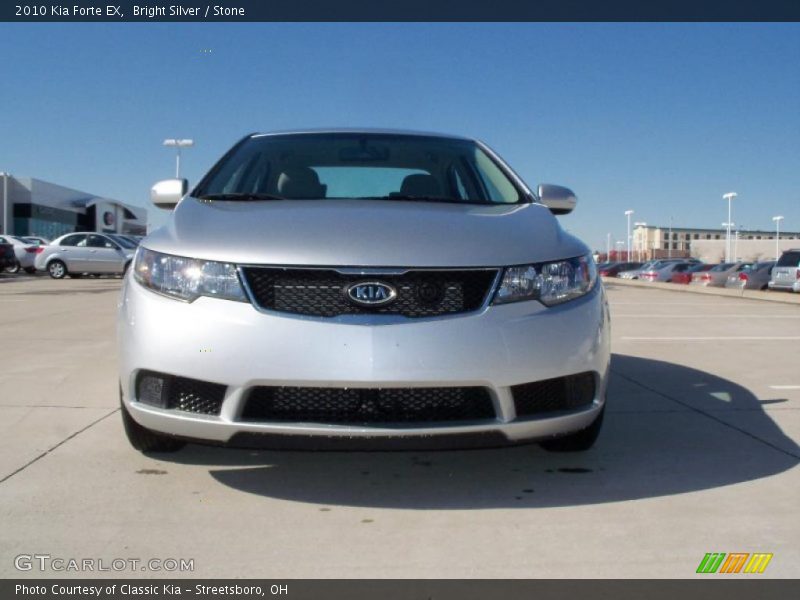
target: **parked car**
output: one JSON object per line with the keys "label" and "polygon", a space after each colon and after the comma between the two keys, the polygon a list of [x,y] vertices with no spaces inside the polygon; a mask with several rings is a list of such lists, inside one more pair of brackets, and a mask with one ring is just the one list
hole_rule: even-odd
{"label": "parked car", "polygon": [[672,263],[691,262],[689,263],[696,264],[700,262],[698,259],[675,258],[677,259],[668,258],[664,259],[652,260],[645,263],[639,267],[631,270],[618,272],[617,278],[628,279],[638,279],[639,275],[641,272],[655,269],[658,270]]}
{"label": "parked car", "polygon": [[178,450],[186,439],[234,446],[375,447],[430,447],[541,442],[548,450],[583,451],[593,444],[601,427],[610,358],[608,306],[589,247],[561,228],[554,215],[571,212],[577,200],[569,189],[544,184],[534,193],[493,151],[477,140],[439,135],[359,130],[249,135],[228,152],[187,196],[186,180],[159,181],[150,193],[155,206],[176,209],[167,224],[144,239],[123,285],[118,320],[121,414],[129,442],[142,452]]}
{"label": "parked car", "polygon": [[140,239],[139,241],[131,236],[123,234],[105,234],[109,237],[120,244],[123,248],[135,250],[138,247]]}
{"label": "parked car", "polygon": [[685,262],[677,262],[657,265],[650,269],[640,272],[638,278],[643,281],[656,282],[668,282],[674,273],[679,272],[683,272],[694,266],[693,263]]}
{"label": "parked car", "polygon": [[30,274],[35,273],[35,257],[41,250],[38,244],[27,242],[21,237],[10,235],[0,235],[0,243],[7,243],[13,245],[15,256],[15,263],[5,269],[11,273],[16,273],[22,270]]}
{"label": "parked car", "polygon": [[9,242],[0,241],[0,272],[17,265],[16,254],[15,255],[14,245]]}
{"label": "parked car", "polygon": [[637,262],[622,262],[618,263],[612,263],[600,269],[599,270],[600,275],[604,277],[615,277],[622,271],[637,269],[642,266],[643,263]]}
{"label": "parked car", "polygon": [[733,263],[721,263],[713,267],[707,271],[693,274],[691,284],[715,287],[723,287],[731,274],[738,274],[741,270],[752,263],[737,262]]}
{"label": "parked car", "polygon": [[670,279],[671,283],[687,284],[691,283],[693,275],[696,273],[701,273],[709,270],[715,266],[715,264],[699,263],[698,264],[694,264],[689,268],[685,270],[673,273]]}
{"label": "parked car", "polygon": [[36,269],[47,271],[52,278],[59,279],[67,275],[74,278],[80,277],[84,274],[121,274],[125,272],[132,261],[135,249],[125,247],[119,242],[104,234],[87,232],[67,234],[58,238],[48,245],[43,247],[36,259]]}
{"label": "parked car", "polygon": [[769,289],[783,290],[787,290],[795,292],[800,292],[800,249],[792,249],[786,251],[781,255],[772,271],[771,278],[768,284]]}
{"label": "parked car", "polygon": [[729,274],[724,287],[732,288],[764,290],[768,288],[771,271],[777,262],[774,261],[766,261],[752,264],[743,268],[737,272]]}

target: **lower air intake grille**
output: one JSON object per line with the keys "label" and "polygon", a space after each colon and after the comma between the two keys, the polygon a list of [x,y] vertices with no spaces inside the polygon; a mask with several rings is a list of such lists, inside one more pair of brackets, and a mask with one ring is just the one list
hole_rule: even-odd
{"label": "lower air intake grille", "polygon": [[595,396],[595,375],[591,371],[580,374],[517,385],[511,388],[518,416],[529,416],[558,411],[574,410],[591,404]]}
{"label": "lower air intake grille", "polygon": [[149,371],[141,371],[137,377],[136,394],[137,399],[141,402],[162,408],[173,409],[198,414],[219,415],[226,390],[226,386],[220,384]]}
{"label": "lower air intake grille", "polygon": [[483,420],[496,418],[493,404],[487,389],[478,387],[358,389],[354,388],[271,387],[256,387],[250,392],[241,419],[250,422],[295,422],[337,424],[383,424],[445,422]]}

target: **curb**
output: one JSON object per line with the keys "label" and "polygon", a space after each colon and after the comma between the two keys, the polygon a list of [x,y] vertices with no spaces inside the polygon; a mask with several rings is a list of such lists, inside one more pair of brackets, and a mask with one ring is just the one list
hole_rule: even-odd
{"label": "curb", "polygon": [[679,284],[655,282],[644,282],[636,280],[628,280],[616,278],[602,278],[604,285],[608,287],[614,286],[664,290],[677,293],[685,293],[707,295],[765,301],[786,304],[800,305],[800,294],[780,291],[740,290],[725,288],[698,286],[688,284]]}

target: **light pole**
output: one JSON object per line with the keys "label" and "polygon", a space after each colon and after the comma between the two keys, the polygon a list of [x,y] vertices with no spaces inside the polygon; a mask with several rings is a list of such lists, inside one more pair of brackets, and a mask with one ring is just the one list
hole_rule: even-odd
{"label": "light pole", "polygon": [[10,174],[6,172],[2,172],[3,180],[3,193],[2,216],[2,221],[3,227],[0,232],[9,235],[12,233],[8,225],[8,179]]}
{"label": "light pole", "polygon": [[[646,234],[646,230],[643,234],[638,236],[638,243],[635,244],[636,248],[637,255],[637,259],[640,263],[642,260],[642,251],[645,245],[645,240],[643,239],[643,235]],[[641,227],[646,227],[648,223],[644,222],[635,222],[634,225],[637,229]]]}
{"label": "light pole", "polygon": [[627,216],[627,234],[626,257],[626,261],[630,261],[631,239],[631,216],[635,212],[632,210],[627,210],[623,213]]}
{"label": "light pole", "polygon": [[776,224],[776,262],[780,257],[779,243],[780,237],[780,222],[785,218],[782,216],[775,216],[771,218]]}
{"label": "light pole", "polygon": [[734,192],[729,192],[721,196],[728,201],[728,217],[727,221],[729,225],[727,226],[726,235],[726,254],[725,261],[730,263],[731,243],[731,239],[730,241],[731,233],[732,211],[731,202],[733,198],[736,198],[738,194]]}
{"label": "light pole", "polygon": [[[726,240],[726,251],[725,262],[732,262],[732,256],[731,258],[732,250],[732,244],[730,244],[730,240]],[[729,235],[731,230],[736,224],[729,221],[720,225],[725,228]]]}
{"label": "light pole", "polygon": [[176,173],[175,178],[177,179],[181,176],[179,175],[180,167],[181,148],[194,146],[194,141],[191,139],[166,139],[163,141],[163,145],[169,147],[175,147],[177,151],[176,158]]}
{"label": "light pole", "polygon": [[[624,246],[625,244],[626,243],[621,240],[619,240],[615,242],[615,243],[617,250],[616,249],[617,255],[617,261],[622,262],[623,262],[620,258],[621,250],[620,252],[620,247]],[[630,261],[626,258],[624,262],[628,262]]]}
{"label": "light pole", "polygon": [[610,262],[611,240],[611,232],[607,233],[606,248],[606,262]]}

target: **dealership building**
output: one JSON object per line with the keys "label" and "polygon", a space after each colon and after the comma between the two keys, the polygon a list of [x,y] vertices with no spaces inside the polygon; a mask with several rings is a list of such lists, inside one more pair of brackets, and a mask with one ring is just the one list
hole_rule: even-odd
{"label": "dealership building", "polygon": [[147,212],[144,208],[33,178],[20,178],[4,174],[0,178],[0,198],[2,202],[0,210],[0,232],[13,235],[30,235],[53,239],[67,233],[78,231],[96,231],[145,235],[147,228]]}

